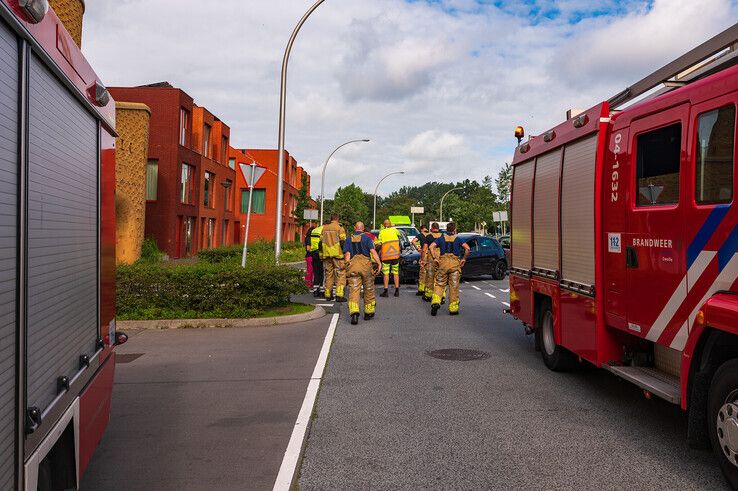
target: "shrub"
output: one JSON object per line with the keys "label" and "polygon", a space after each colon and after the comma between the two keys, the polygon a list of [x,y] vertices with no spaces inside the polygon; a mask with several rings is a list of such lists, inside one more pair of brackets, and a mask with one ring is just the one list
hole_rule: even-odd
{"label": "shrub", "polygon": [[[243,245],[228,246],[209,249],[199,250],[197,256],[200,261],[216,264],[226,262],[241,262]],[[267,263],[274,263],[274,241],[257,241],[248,245],[248,263],[256,262],[260,264]],[[303,245],[299,242],[283,243],[281,261],[286,263],[302,261],[304,258],[304,250]]]}
{"label": "shrub", "polygon": [[152,238],[146,238],[142,245],[140,261],[149,262],[157,262],[162,260],[165,254],[158,247],[155,240]]}
{"label": "shrub", "polygon": [[212,264],[203,262],[180,265],[141,262],[130,266],[119,266],[117,273],[117,302],[118,318],[122,320],[139,319],[206,318],[243,318],[252,317],[264,310],[289,304],[290,295],[307,292],[301,271],[287,267],[253,262],[245,270],[228,262]]}

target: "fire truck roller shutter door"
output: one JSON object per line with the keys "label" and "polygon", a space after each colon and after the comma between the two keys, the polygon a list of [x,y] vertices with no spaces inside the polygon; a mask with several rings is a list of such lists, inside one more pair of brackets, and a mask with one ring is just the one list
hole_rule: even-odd
{"label": "fire truck roller shutter door", "polygon": [[514,202],[512,209],[512,258],[513,268],[527,271],[531,270],[532,260],[531,233],[532,225],[531,221],[532,191],[535,164],[533,159],[514,166],[513,190]]}
{"label": "fire truck roller shutter door", "polygon": [[98,123],[39,60],[34,56],[30,60],[29,81],[28,241],[27,404],[45,410],[57,394],[57,377],[65,375],[71,379],[79,369],[79,357],[84,354],[91,357],[95,352],[99,328],[97,307],[98,271]]}
{"label": "fire truck roller shutter door", "polygon": [[562,279],[590,287],[595,284],[595,171],[597,144],[597,133],[565,147],[562,181],[561,220],[562,246]]}
{"label": "fire truck roller shutter door", "polygon": [[535,170],[533,235],[534,251],[534,257],[533,268],[552,272],[558,272],[559,266],[559,193],[560,173],[562,149],[560,148],[554,151],[538,157]]}
{"label": "fire truck roller shutter door", "polygon": [[15,422],[15,376],[16,294],[17,184],[18,152],[18,50],[16,37],[0,20],[0,234],[0,305],[0,489],[12,489],[14,485]]}

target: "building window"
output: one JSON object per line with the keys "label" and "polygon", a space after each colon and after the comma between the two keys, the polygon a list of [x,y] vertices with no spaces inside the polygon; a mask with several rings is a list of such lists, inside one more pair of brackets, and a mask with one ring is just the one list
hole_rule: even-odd
{"label": "building window", "polygon": [[[265,189],[253,189],[252,208],[252,213],[259,214],[264,214],[266,209],[265,206],[266,196]],[[241,189],[241,213],[248,213],[249,193],[249,189]]]}
{"label": "building window", "polygon": [[216,223],[216,218],[209,218],[207,222],[206,243],[206,248],[210,248],[214,247],[214,239]]}
{"label": "building window", "polygon": [[221,147],[221,151],[220,160],[223,164],[226,161],[228,153],[228,141],[227,137],[223,136],[222,138]]}
{"label": "building window", "polygon": [[211,126],[205,123],[203,130],[203,156],[207,157],[211,157],[210,150],[210,146]]}
{"label": "building window", "polygon": [[637,206],[652,206],[678,203],[679,195],[680,162],[681,148],[681,123],[677,123],[642,134],[637,137],[637,161],[636,184]]}
{"label": "building window", "polygon": [[226,180],[225,193],[225,205],[227,211],[232,211],[233,207],[232,199],[233,193],[232,194],[233,182],[230,180]]}
{"label": "building window", "polygon": [[184,204],[193,204],[194,200],[195,181],[194,180],[194,167],[184,163],[181,166],[181,174],[180,197],[180,202]]}
{"label": "building window", "polygon": [[188,133],[190,116],[189,112],[183,108],[181,108],[180,113],[180,133],[179,142],[181,146],[186,146],[187,142],[187,137]]}
{"label": "building window", "polygon": [[152,159],[147,160],[146,177],[146,201],[157,201],[158,172],[158,160]]}
{"label": "building window", "polygon": [[194,217],[185,217],[184,222],[185,248],[184,253],[186,257],[192,255],[193,249],[193,239]]}
{"label": "building window", "polygon": [[203,192],[204,199],[203,200],[203,205],[207,208],[214,208],[214,196],[215,174],[209,172],[205,172]]}
{"label": "building window", "polygon": [[733,195],[733,166],[735,125],[736,109],[731,105],[704,113],[699,116],[697,134],[695,199],[698,204],[708,204],[731,203]]}
{"label": "building window", "polygon": [[236,160],[235,158],[230,158],[229,157],[228,164],[230,168],[235,170]]}

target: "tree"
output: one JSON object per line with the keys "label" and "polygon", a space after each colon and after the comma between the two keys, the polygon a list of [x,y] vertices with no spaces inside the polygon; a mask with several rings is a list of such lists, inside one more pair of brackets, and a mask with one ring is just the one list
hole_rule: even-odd
{"label": "tree", "polygon": [[296,222],[299,227],[302,227],[309,222],[304,219],[304,211],[310,206],[310,197],[307,192],[307,173],[302,172],[302,178],[301,187],[298,193],[296,207],[293,213],[296,218]]}
{"label": "tree", "polygon": [[503,204],[505,210],[509,209],[510,194],[511,190],[512,170],[510,163],[505,163],[502,169],[501,169],[495,182],[499,199]]}
{"label": "tree", "polygon": [[370,218],[368,208],[365,203],[364,198],[364,192],[353,183],[345,187],[340,188],[336,191],[331,208],[331,214],[336,213],[339,215],[341,223],[347,226],[353,226],[354,222],[361,221],[367,223]]}

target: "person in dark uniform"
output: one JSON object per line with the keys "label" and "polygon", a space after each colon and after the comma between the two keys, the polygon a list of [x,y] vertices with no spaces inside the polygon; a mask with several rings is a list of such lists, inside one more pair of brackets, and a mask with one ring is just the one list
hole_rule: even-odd
{"label": "person in dark uniform", "polygon": [[[356,222],[355,230],[350,239],[345,241],[343,250],[345,261],[348,265],[348,276],[347,281],[349,289],[348,307],[351,318],[351,324],[356,325],[359,321],[361,293],[362,286],[364,293],[364,320],[369,320],[374,317],[376,302],[374,283],[375,268],[381,268],[381,262],[372,240],[364,231],[364,226],[363,222]],[[375,261],[373,266],[371,258]]]}
{"label": "person in dark uniform", "polygon": [[447,286],[449,290],[449,315],[459,315],[459,288],[462,269],[470,252],[470,248],[468,244],[456,235],[456,224],[452,222],[447,225],[447,233],[434,241],[430,248],[432,255],[437,249],[441,256],[435,261],[438,267],[431,307],[431,315],[435,316],[440,307],[441,301]]}

